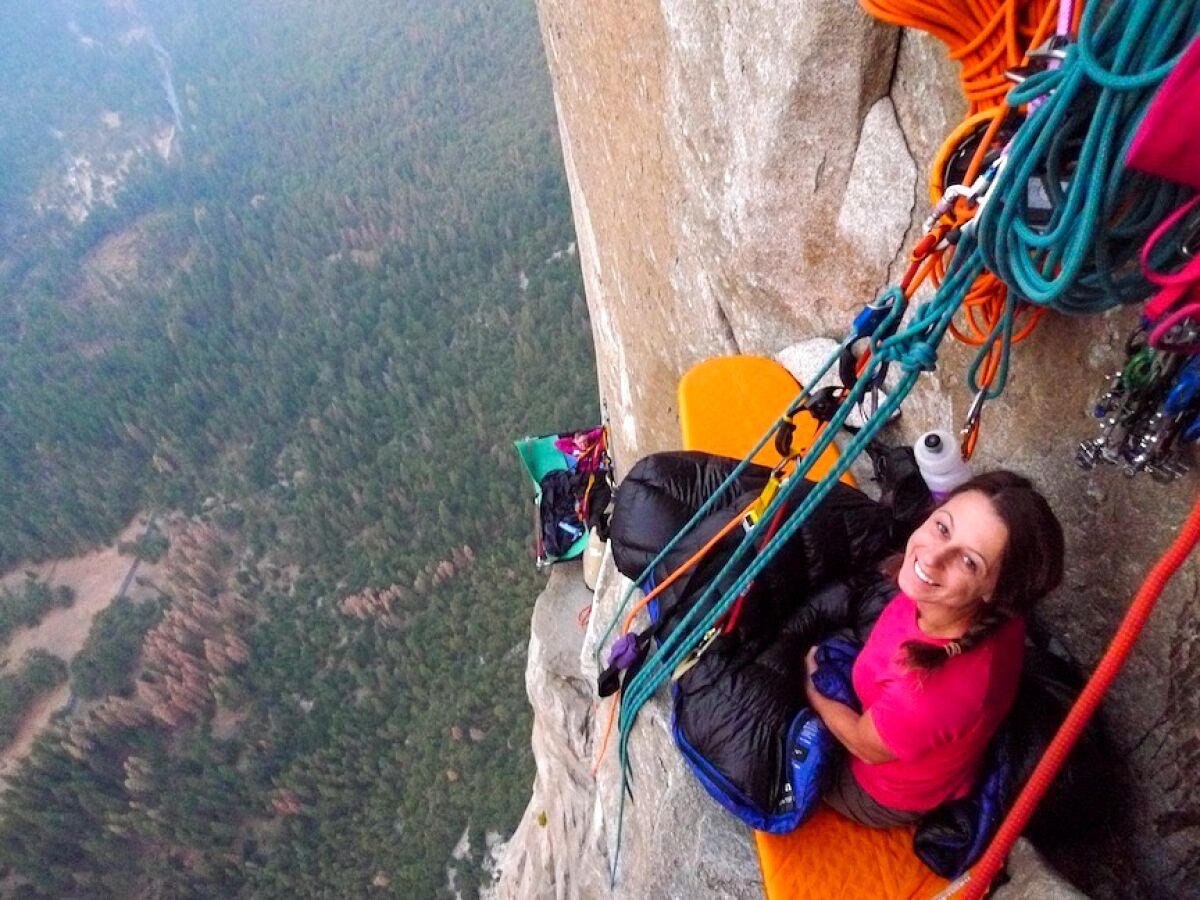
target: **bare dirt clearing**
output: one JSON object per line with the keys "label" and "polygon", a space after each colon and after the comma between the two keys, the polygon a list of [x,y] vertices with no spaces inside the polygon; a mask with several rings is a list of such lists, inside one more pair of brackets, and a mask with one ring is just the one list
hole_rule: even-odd
{"label": "bare dirt clearing", "polygon": [[70,701],[70,687],[67,681],[55,690],[37,697],[25,716],[14,739],[0,754],[0,774],[8,772],[13,765],[29,753],[38,734],[48,726],[55,713],[66,706]]}
{"label": "bare dirt clearing", "polygon": [[[121,542],[135,540],[146,527],[145,517],[137,517],[121,533],[112,546],[75,557],[20,566],[0,577],[0,588],[15,589],[29,573],[53,587],[67,586],[76,593],[72,607],[50,611],[36,627],[18,629],[0,652],[0,672],[11,671],[30,650],[43,649],[69,663],[83,647],[96,616],[111,604],[128,578],[127,595],[137,598],[154,592],[152,588],[138,586],[130,574],[137,560],[131,555],[120,554],[116,546]],[[15,740],[0,752],[0,773],[10,770],[14,762],[26,756],[38,733],[48,724],[53,714],[70,701],[69,687],[65,684],[54,691],[38,698],[26,715]],[[159,565],[142,562],[137,564],[136,575],[152,580],[158,575]]]}
{"label": "bare dirt clearing", "polygon": [[[0,653],[0,671],[7,669],[32,649],[43,649],[69,662],[82,648],[95,616],[112,602],[135,561],[133,556],[119,554],[116,543],[135,540],[144,528],[144,521],[136,519],[121,532],[112,546],[76,557],[20,566],[0,579],[0,585],[12,590],[24,580],[26,572],[32,572],[39,581],[46,581],[53,587],[63,585],[75,590],[75,602],[70,608],[51,610],[36,627],[18,629]],[[151,578],[156,574],[157,566],[142,562],[137,569],[139,575]],[[131,581],[129,594],[135,597],[139,589]]]}

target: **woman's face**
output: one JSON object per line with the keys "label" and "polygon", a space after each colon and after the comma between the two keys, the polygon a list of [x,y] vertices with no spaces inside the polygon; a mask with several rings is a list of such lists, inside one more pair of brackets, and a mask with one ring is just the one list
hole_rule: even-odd
{"label": "woman's face", "polygon": [[907,543],[904,560],[897,579],[901,589],[914,600],[923,615],[935,614],[938,619],[952,621],[970,615],[995,588],[999,574],[999,565],[1008,537],[1008,529],[996,513],[988,497],[977,491],[968,491],[953,497],[935,511],[912,535]]}

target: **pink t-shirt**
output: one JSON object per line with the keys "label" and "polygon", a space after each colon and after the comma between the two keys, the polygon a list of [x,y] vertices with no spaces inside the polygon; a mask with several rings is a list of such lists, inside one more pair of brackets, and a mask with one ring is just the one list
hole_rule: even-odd
{"label": "pink t-shirt", "polygon": [[853,757],[850,769],[863,789],[880,804],[897,810],[923,812],[968,793],[977,777],[986,745],[1008,712],[1017,691],[1023,657],[1024,622],[1019,618],[1008,621],[980,644],[929,673],[911,670],[904,663],[903,643],[913,639],[945,646],[948,640],[926,637],[917,625],[918,611],[914,601],[901,591],[884,609],[853,668],[853,686],[865,712],[869,712],[881,739],[897,759],[874,765]]}

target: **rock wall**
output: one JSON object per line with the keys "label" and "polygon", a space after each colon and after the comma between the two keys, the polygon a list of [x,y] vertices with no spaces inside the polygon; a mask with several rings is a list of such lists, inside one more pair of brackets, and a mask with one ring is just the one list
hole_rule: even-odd
{"label": "rock wall", "polygon": [[[850,0],[630,0],[621,4],[538,0],[541,25],[553,82],[605,408],[620,472],[645,453],[678,445],[674,387],[682,371],[709,355],[737,352],[770,355],[809,336],[841,337],[857,309],[895,279],[929,206],[926,168],[935,150],[964,110],[954,69],[937,40],[874,23]],[[987,406],[977,466],[1009,466],[1032,476],[1046,492],[1068,531],[1067,583],[1045,606],[1045,618],[1086,666],[1097,661],[1145,572],[1173,536],[1195,493],[1194,475],[1168,487],[1106,470],[1085,473],[1072,463],[1077,443],[1095,433],[1090,411],[1105,374],[1117,368],[1134,313],[1126,310],[1087,320],[1049,318],[1014,352],[1014,370],[1005,397]],[[1193,896],[1200,871],[1200,692],[1198,569],[1193,561],[1173,581],[1105,709],[1118,761],[1111,786],[1124,792],[1127,809],[1093,859],[1055,859],[1094,896]],[[602,858],[616,801],[589,774],[597,737],[587,677],[565,647],[554,651],[549,606],[564,598],[540,601],[529,673],[540,775],[531,812],[551,788],[561,798],[538,832],[527,821],[512,845],[502,889],[506,896],[602,896],[607,889]],[[900,441],[935,426],[957,430],[971,400],[964,381],[971,350],[947,341],[937,366],[915,390],[892,437]],[[678,800],[631,815],[626,841],[653,862],[661,831],[641,816],[700,815],[712,847],[742,846],[692,803],[681,779]],[[696,896],[748,896],[757,870],[737,854],[705,862],[685,891]],[[644,722],[634,747],[646,766],[679,777],[664,729]],[[634,876],[614,896],[637,896]],[[540,856],[522,840],[539,838]]]}

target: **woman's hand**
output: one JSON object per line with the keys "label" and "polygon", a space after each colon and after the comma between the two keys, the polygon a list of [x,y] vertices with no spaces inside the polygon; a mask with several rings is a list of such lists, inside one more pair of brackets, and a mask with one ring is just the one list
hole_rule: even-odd
{"label": "woman's hand", "polygon": [[809,705],[822,720],[834,736],[852,754],[868,763],[878,763],[890,761],[896,758],[892,752],[882,741],[870,715],[858,713],[844,704],[826,697],[817,689],[812,678],[819,667],[816,658],[817,649],[814,645],[805,657],[805,690]]}

